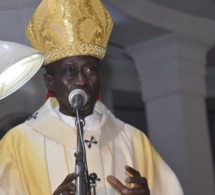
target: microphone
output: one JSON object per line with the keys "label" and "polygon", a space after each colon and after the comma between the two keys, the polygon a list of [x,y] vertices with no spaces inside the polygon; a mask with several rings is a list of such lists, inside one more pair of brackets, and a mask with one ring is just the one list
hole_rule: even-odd
{"label": "microphone", "polygon": [[86,103],[87,101],[87,95],[83,90],[79,89],[74,89],[76,90],[72,90],[69,95],[68,98],[70,104],[73,110],[78,110],[80,111]]}

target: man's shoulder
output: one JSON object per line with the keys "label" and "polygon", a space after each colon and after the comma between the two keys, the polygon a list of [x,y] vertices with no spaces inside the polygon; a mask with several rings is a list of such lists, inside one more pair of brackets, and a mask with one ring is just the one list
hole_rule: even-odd
{"label": "man's shoulder", "polygon": [[1,140],[1,144],[2,143],[4,142],[5,144],[10,143],[14,145],[20,142],[22,142],[22,141],[26,135],[26,132],[28,128],[28,125],[24,123],[22,123],[12,128],[5,134]]}

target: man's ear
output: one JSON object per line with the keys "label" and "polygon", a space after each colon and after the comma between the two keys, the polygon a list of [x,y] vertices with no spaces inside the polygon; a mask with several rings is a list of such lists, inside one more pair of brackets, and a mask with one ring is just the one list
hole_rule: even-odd
{"label": "man's ear", "polygon": [[48,90],[54,92],[53,80],[53,76],[49,74],[46,73],[42,76],[44,76],[45,83]]}

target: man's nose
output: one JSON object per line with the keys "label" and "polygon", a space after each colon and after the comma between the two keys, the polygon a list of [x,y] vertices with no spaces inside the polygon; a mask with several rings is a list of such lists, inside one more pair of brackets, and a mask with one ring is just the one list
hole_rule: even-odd
{"label": "man's nose", "polygon": [[75,87],[85,86],[86,84],[87,79],[86,81],[86,75],[81,71],[79,72],[78,72],[75,84],[77,86]]}

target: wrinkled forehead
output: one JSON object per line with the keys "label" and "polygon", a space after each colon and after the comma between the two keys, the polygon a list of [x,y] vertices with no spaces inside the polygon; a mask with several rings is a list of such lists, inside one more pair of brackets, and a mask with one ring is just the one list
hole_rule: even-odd
{"label": "wrinkled forehead", "polygon": [[55,62],[54,63],[54,64],[59,66],[62,65],[68,64],[75,65],[90,64],[97,64],[95,65],[99,64],[99,60],[100,61],[98,58],[91,56],[72,56],[70,57],[64,58]]}
{"label": "wrinkled forehead", "polygon": [[71,57],[64,58],[60,60],[53,62],[45,66],[44,66],[46,70],[52,70],[52,72],[55,68],[56,70],[59,69],[61,67],[68,65],[73,65],[77,67],[77,66],[88,65],[96,65],[98,68],[99,66],[100,59],[97,58],[92,56],[69,56]]}

